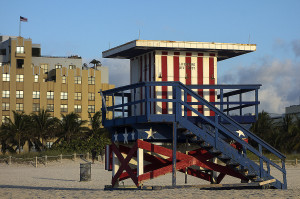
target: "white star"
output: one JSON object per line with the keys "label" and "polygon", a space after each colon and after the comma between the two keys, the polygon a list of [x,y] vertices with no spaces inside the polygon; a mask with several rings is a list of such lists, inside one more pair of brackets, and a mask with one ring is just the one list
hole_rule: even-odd
{"label": "white star", "polygon": [[154,134],[158,132],[154,131],[152,131],[152,126],[149,131],[145,131],[148,135],[147,134],[147,139],[151,138],[150,137],[154,138]]}
{"label": "white star", "polygon": [[241,134],[244,138],[245,136],[245,134],[240,130],[239,130],[235,132],[239,134],[239,137],[241,137]]}
{"label": "white star", "polygon": [[115,131],[114,138],[114,142],[117,142],[118,140],[117,136],[118,137],[117,131],[116,133]]}
{"label": "white star", "polygon": [[127,143],[128,145],[128,139],[127,128],[125,128],[125,133],[123,134],[124,138],[124,143]]}
{"label": "white star", "polygon": [[132,138],[133,141],[135,138],[135,136],[134,129],[131,134]]}

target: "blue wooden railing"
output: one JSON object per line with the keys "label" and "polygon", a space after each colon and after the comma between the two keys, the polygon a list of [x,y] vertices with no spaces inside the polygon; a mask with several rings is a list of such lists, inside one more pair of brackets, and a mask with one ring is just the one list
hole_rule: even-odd
{"label": "blue wooden railing", "polygon": [[[244,153],[239,155],[231,146],[230,150],[232,154],[226,154],[242,165],[246,167],[263,179],[272,179],[270,166],[271,165],[282,173],[282,182],[276,178],[275,187],[286,189],[287,187],[285,165],[285,156],[281,153],[237,122],[227,114],[233,110],[240,110],[240,116],[242,116],[242,108],[254,106],[256,117],[258,112],[258,90],[261,85],[203,85],[199,86],[193,85],[188,87],[179,82],[144,82],[142,83],[134,84],[113,89],[101,92],[102,96],[103,126],[108,127],[112,125],[123,124],[134,121],[145,122],[157,121],[176,122],[187,128],[197,135],[201,137],[201,130],[194,124],[190,122],[187,112],[190,111],[204,122],[214,127],[214,135],[209,135],[206,141],[217,149],[224,149],[225,145],[219,134],[229,137],[242,145]],[[213,89],[220,90],[218,97],[220,102],[210,103],[191,89]],[[157,114],[150,110],[150,107],[153,102],[168,102],[172,103],[172,114]],[[152,98],[149,91],[158,86],[168,86],[173,94],[167,99]],[[201,105],[214,112],[214,116],[208,117],[204,115],[194,108],[193,105]],[[263,152],[271,153],[278,157],[282,163],[281,167],[263,155]],[[255,92],[254,101],[242,101],[242,94],[253,91]],[[248,143],[241,139],[234,131],[241,130],[252,142]],[[246,152],[252,152],[259,160],[259,165],[248,159]],[[144,114],[136,114],[136,107],[141,104],[145,109]],[[229,96],[239,95],[239,101],[230,101]],[[144,89],[144,95],[137,97],[137,89]],[[112,96],[112,105],[108,106],[106,98]],[[187,95],[192,96],[193,102],[187,102]],[[224,123],[229,124],[234,130],[227,128]],[[117,104],[116,101],[117,97],[121,98]],[[267,170],[264,169],[264,162],[267,166]],[[216,108],[215,105],[219,105],[220,109]],[[238,105],[231,108],[230,105]],[[117,112],[121,114],[115,117]],[[225,93],[224,90],[231,90]],[[135,118],[133,121],[128,118]],[[258,151],[254,146],[258,146]],[[225,102],[224,97],[228,99]],[[107,118],[110,114],[111,118]],[[224,111],[228,112],[225,115]]]}

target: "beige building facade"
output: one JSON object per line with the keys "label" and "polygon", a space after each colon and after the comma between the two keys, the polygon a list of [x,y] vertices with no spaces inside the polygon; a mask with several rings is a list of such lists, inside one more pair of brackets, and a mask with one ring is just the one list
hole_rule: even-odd
{"label": "beige building facade", "polygon": [[48,109],[51,115],[60,119],[62,114],[66,114],[72,112],[78,113],[82,120],[89,120],[88,115],[100,110],[102,102],[99,91],[114,88],[114,85],[109,84],[108,79],[108,67],[98,66],[92,68],[88,67],[82,67],[82,58],[78,56],[62,57],[51,57],[41,56],[41,49],[39,44],[32,44],[32,40],[19,37],[0,36],[0,100],[1,108],[0,115],[1,119],[0,123],[5,122],[5,118],[12,117],[12,110],[28,113],[37,112],[41,109]]}

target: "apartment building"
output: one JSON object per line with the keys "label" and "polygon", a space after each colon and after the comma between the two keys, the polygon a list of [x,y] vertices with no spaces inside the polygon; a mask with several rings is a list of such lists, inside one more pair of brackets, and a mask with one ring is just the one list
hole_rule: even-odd
{"label": "apartment building", "polygon": [[82,120],[88,120],[88,113],[93,113],[101,109],[101,97],[98,92],[102,90],[112,89],[114,85],[109,84],[108,73],[108,68],[103,66],[87,67],[82,67],[82,58],[78,56],[60,57],[41,56],[41,49],[40,44],[33,44],[31,39],[26,39],[22,37],[4,36],[0,36],[0,100],[1,108],[0,115],[1,119],[0,123],[5,122],[5,118],[12,117],[12,110],[18,111],[22,111],[28,114],[39,111],[41,109],[48,109],[53,117],[61,118],[61,114],[66,114],[71,112],[75,112],[79,114]]}

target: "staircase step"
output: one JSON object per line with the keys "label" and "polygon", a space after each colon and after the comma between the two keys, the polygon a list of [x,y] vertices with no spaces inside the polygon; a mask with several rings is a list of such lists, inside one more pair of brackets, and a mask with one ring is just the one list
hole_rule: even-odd
{"label": "staircase step", "polygon": [[202,145],[201,147],[206,150],[208,151],[214,148],[212,147],[214,146],[208,145]]}
{"label": "staircase step", "polygon": [[186,138],[189,139],[196,139],[198,137],[194,134],[185,134]]}
{"label": "staircase step", "polygon": [[226,156],[222,154],[219,156],[218,155],[218,159],[219,159],[224,162],[227,162],[231,160],[231,158]]}
{"label": "staircase step", "polygon": [[213,149],[209,151],[213,156],[218,156],[222,154],[222,152],[218,150]]}
{"label": "staircase step", "polygon": [[240,164],[236,162],[231,162],[227,163],[227,165],[232,167],[236,167],[240,166]]}
{"label": "staircase step", "polygon": [[257,179],[258,176],[255,174],[247,174],[246,177],[252,180],[252,181]]}

